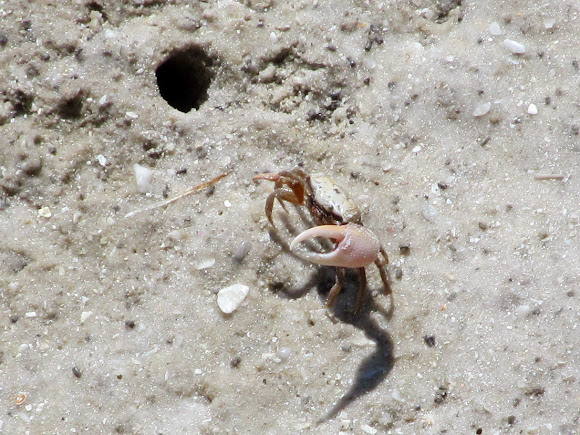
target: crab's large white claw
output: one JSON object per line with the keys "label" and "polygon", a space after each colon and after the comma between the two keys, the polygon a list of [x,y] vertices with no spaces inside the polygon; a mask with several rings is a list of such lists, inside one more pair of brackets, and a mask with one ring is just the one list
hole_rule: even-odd
{"label": "crab's large white claw", "polygon": [[[342,267],[349,268],[360,268],[368,265],[376,260],[380,251],[380,243],[377,237],[368,229],[360,225],[352,223],[340,226],[334,225],[324,225],[311,228],[298,235],[290,244],[290,248],[295,254],[304,259],[321,265]],[[302,241],[320,237],[332,239],[338,243],[336,247],[333,251],[326,253],[319,253],[301,250],[297,252],[296,248]]]}

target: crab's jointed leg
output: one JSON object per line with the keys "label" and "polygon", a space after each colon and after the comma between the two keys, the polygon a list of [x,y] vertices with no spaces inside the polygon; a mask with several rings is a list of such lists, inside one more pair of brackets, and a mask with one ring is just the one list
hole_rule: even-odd
{"label": "crab's jointed leg", "polygon": [[259,174],[253,177],[253,181],[262,180],[266,180],[270,181],[275,182],[275,190],[282,188],[285,185],[289,187],[294,193],[299,200],[301,205],[304,201],[305,195],[305,187],[304,182],[293,174],[289,172],[283,172],[279,174],[269,173]]}
{"label": "crab's jointed leg", "polygon": [[384,286],[385,294],[391,294],[392,290],[390,284],[388,280],[387,274],[385,269],[385,265],[389,263],[382,263],[379,259],[375,260],[375,264],[379,270],[380,275]]}
{"label": "crab's jointed leg", "polygon": [[[291,173],[283,173],[279,174],[273,173],[265,173],[263,174],[259,174],[253,177],[253,181],[262,180],[271,181],[275,183],[273,192],[268,197],[266,201],[265,212],[270,223],[274,226],[272,218],[272,211],[276,198],[284,210],[287,211],[283,201],[291,202],[291,204],[300,205],[304,204],[305,192],[304,184]],[[288,185],[288,188],[283,187]]]}
{"label": "crab's jointed leg", "polygon": [[336,270],[336,279],[335,283],[331,289],[328,296],[326,305],[329,309],[329,307],[333,306],[334,302],[336,298],[340,292],[345,279],[346,269],[339,266]]}
{"label": "crab's jointed leg", "polygon": [[301,203],[293,191],[284,188],[280,188],[275,190],[271,193],[267,197],[265,209],[265,213],[268,219],[272,226],[275,226],[273,222],[272,215],[273,208],[275,199],[279,199],[278,200],[285,211],[286,209],[283,202],[284,201],[290,202],[298,206]]}
{"label": "crab's jointed leg", "polygon": [[367,288],[367,284],[365,268],[358,268],[357,270],[359,277],[359,288],[357,292],[355,304],[354,313],[358,313],[364,301],[364,297],[366,293]]}

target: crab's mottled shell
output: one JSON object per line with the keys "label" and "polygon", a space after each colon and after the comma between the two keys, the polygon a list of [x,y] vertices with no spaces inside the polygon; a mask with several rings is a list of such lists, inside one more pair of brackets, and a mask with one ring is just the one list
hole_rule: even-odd
{"label": "crab's mottled shell", "polygon": [[310,181],[315,201],[323,208],[337,217],[339,221],[348,222],[359,223],[361,219],[361,212],[357,205],[350,199],[346,193],[336,182],[326,175],[317,173],[310,175]]}

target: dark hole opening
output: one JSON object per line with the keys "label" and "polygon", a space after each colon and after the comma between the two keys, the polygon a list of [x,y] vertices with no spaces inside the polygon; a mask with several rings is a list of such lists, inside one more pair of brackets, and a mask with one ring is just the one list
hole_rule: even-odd
{"label": "dark hole opening", "polygon": [[214,74],[210,68],[213,64],[212,59],[207,56],[203,50],[198,47],[194,47],[179,51],[174,53],[157,68],[156,73],[157,82],[159,89],[161,95],[168,104],[179,111],[186,113],[193,109],[199,109],[202,104],[208,99],[208,89]]}
{"label": "dark hole opening", "polygon": [[85,98],[84,94],[80,91],[78,94],[71,98],[65,100],[60,103],[57,109],[59,114],[62,118],[72,120],[80,118],[82,114],[83,106],[83,102]]}

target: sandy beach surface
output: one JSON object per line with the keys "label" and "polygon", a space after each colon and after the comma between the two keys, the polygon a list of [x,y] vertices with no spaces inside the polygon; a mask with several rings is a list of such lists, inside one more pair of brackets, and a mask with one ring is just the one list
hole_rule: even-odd
{"label": "sandy beach surface", "polygon": [[[579,1],[371,0],[221,0],[217,1],[99,0],[0,0],[0,433],[9,434],[580,434],[580,109],[580,5]],[[367,266],[368,296],[359,314],[352,313],[359,280],[351,269],[334,307],[324,306],[336,271],[301,260],[287,248],[292,238],[312,224],[306,208],[274,204],[274,229],[265,216],[265,203],[275,183],[251,180],[256,174],[297,168],[333,178],[361,208],[365,226],[380,239],[390,259],[388,271],[394,299],[385,295],[377,267]],[[223,178],[169,204],[162,203],[226,173]],[[233,301],[226,296],[231,285],[242,297]],[[223,295],[233,313],[222,310]]]}

